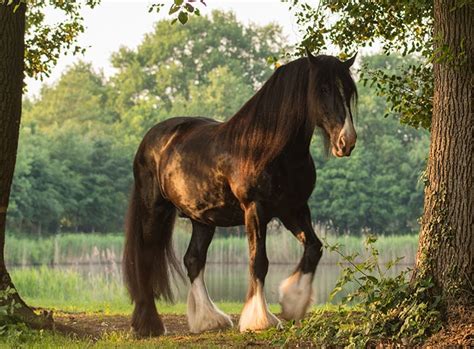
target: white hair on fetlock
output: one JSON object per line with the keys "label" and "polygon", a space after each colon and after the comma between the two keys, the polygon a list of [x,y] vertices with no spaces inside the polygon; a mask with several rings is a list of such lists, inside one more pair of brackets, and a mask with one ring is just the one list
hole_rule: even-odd
{"label": "white hair on fetlock", "polygon": [[279,288],[279,300],[282,308],[282,312],[281,316],[286,320],[293,320],[300,321],[305,315],[313,300],[312,297],[312,287],[313,273],[302,273],[298,271],[283,281]]}
{"label": "white hair on fetlock", "polygon": [[280,329],[281,325],[281,322],[276,316],[269,311],[265,297],[263,287],[260,281],[257,280],[257,285],[253,295],[247,300],[242,311],[239,323],[239,328],[241,332],[250,331],[257,331],[266,329],[275,326]]}
{"label": "white hair on fetlock", "polygon": [[206,287],[204,281],[203,275],[204,271],[202,269],[198,276],[193,281],[188,295],[187,310],[187,315],[189,327],[192,333],[199,333],[210,330],[221,329],[232,327],[233,325],[231,318],[219,309],[217,307],[210,298]]}

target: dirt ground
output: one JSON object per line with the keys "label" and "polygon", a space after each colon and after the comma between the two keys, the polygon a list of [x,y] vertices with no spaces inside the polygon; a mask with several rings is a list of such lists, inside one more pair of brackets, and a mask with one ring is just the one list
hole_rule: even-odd
{"label": "dirt ground", "polygon": [[[63,312],[54,314],[55,323],[62,328],[70,329],[74,333],[80,335],[87,335],[93,338],[99,338],[105,333],[115,331],[126,332],[130,331],[130,316],[120,315],[103,315],[96,313],[70,313]],[[167,331],[167,335],[177,335],[190,334],[188,327],[186,315],[162,314],[163,321],[165,324]],[[234,324],[238,322],[238,315],[231,315]]]}
{"label": "dirt ground", "polygon": [[[63,332],[93,339],[100,339],[105,333],[116,332],[130,332],[130,316],[120,315],[107,315],[95,313],[77,313],[55,312],[54,317],[57,328],[60,332]],[[436,334],[427,340],[422,347],[427,348],[474,348],[474,313],[473,308],[462,308],[448,315],[448,323]],[[166,314],[162,315],[167,331],[167,335],[177,338],[190,335],[185,315],[178,315]],[[231,315],[235,325],[238,323],[238,315]],[[265,346],[265,343],[252,343],[252,346]],[[225,341],[225,332],[219,339]],[[390,345],[384,344],[378,347],[391,347]],[[233,343],[225,343],[227,347]]]}

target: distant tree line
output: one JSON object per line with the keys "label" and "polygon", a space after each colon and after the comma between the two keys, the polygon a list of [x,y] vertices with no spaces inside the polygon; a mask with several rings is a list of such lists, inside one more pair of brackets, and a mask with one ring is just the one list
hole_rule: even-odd
{"label": "distant tree line", "polygon": [[[70,67],[54,85],[43,87],[39,97],[24,101],[24,112],[18,157],[9,211],[9,229],[33,234],[63,231],[121,231],[132,177],[132,160],[138,143],[152,125],[169,117],[181,115],[203,115],[225,120],[231,116],[273,72],[266,59],[277,55],[287,47],[280,27],[276,25],[259,26],[242,24],[230,13],[215,12],[209,17],[198,17],[184,26],[169,26],[168,22],[159,22],[136,49],[122,48],[111,56],[116,73],[107,79],[89,64],[81,62]],[[404,233],[417,230],[423,204],[423,186],[419,179],[425,166],[429,140],[427,133],[400,124],[396,115],[385,118],[386,101],[374,93],[371,88],[360,86],[357,122],[358,142],[352,157],[345,159],[333,159],[325,156],[317,134],[311,147],[318,171],[317,185],[310,202],[315,220],[341,233],[350,232],[356,234],[369,230],[378,233]],[[400,69],[404,62],[396,58],[377,55],[362,58],[367,65],[389,70]]]}

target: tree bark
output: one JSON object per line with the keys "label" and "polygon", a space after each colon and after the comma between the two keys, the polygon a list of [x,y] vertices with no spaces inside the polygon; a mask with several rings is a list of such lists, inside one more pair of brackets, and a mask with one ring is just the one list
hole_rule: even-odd
{"label": "tree bark", "polygon": [[[0,292],[10,288],[15,289],[5,265],[4,253],[5,239],[6,217],[16,159],[22,107],[22,95],[24,71],[25,31],[25,4],[21,3],[14,13],[13,9],[16,4],[16,0],[12,5],[0,4]],[[19,305],[15,310],[13,316],[17,317],[35,327],[50,327],[50,318],[36,315],[24,302],[16,292],[6,299],[0,299],[0,304],[13,301]]]}
{"label": "tree bark", "polygon": [[[473,265],[474,260],[473,211],[472,199],[474,195],[472,186],[473,168],[473,95],[472,91],[473,75],[473,43],[474,33],[473,12],[469,4],[453,9],[460,2],[445,0],[434,0],[434,40],[435,44],[433,112],[431,134],[431,144],[426,176],[425,201],[416,266],[416,277],[431,278],[444,303],[448,307],[460,304],[473,305],[473,284],[474,280]],[[442,56],[446,51],[448,55]]]}

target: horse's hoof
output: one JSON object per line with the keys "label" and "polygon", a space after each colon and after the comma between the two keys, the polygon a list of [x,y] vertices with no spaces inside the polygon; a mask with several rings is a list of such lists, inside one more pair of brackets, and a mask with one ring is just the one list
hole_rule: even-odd
{"label": "horse's hoof", "polygon": [[149,324],[143,325],[140,327],[133,327],[132,325],[133,332],[137,338],[157,337],[166,334],[166,329],[164,325],[162,323],[158,324]]}
{"label": "horse's hoof", "polygon": [[206,314],[201,314],[190,319],[188,315],[188,321],[190,332],[195,333],[201,333],[207,331],[217,330],[221,330],[233,327],[233,322],[229,316],[220,311],[219,312],[213,311],[215,312],[209,312]]}
{"label": "horse's hoof", "polygon": [[281,322],[275,315],[269,312],[262,317],[249,321],[245,321],[247,320],[241,318],[241,322],[239,324],[239,332],[256,332],[263,331],[272,327],[275,327],[282,330],[283,326]]}
{"label": "horse's hoof", "polygon": [[134,333],[137,337],[154,337],[166,334],[166,328],[154,305],[148,306],[141,304],[137,304],[133,312],[131,326]]}

